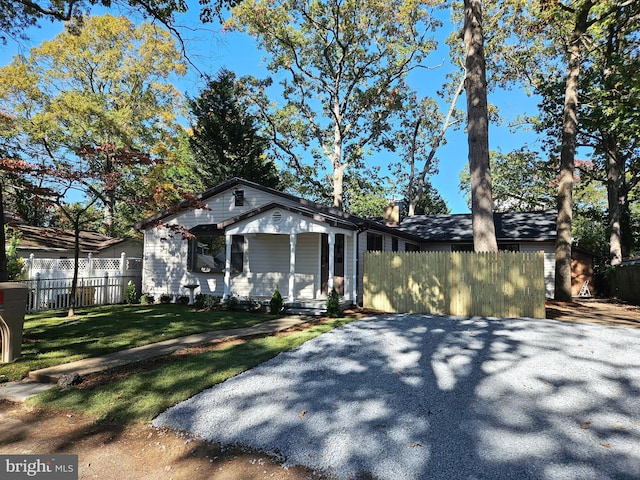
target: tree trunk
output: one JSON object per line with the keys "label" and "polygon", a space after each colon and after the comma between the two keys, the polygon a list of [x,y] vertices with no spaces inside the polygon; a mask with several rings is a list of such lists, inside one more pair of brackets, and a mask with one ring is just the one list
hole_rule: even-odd
{"label": "tree trunk", "polygon": [[588,17],[592,6],[592,2],[586,2],[576,14],[576,20],[573,33],[567,51],[568,63],[563,118],[559,182],[557,202],[558,207],[557,224],[557,234],[555,252],[555,300],[570,301],[572,297],[571,285],[572,215],[572,199],[575,163],[575,156],[578,127],[578,120],[577,115],[579,79],[581,64],[581,43],[588,27]]}
{"label": "tree trunk", "polygon": [[8,281],[8,270],[6,252],[5,220],[4,211],[4,207],[3,188],[1,180],[0,182],[0,250],[0,282],[4,282]]}
{"label": "tree trunk", "polygon": [[339,123],[341,116],[339,112],[339,106],[334,104],[334,110],[337,124],[334,127],[334,136],[333,151],[331,161],[333,169],[332,175],[333,185],[333,207],[343,209],[344,205],[344,173],[347,165],[342,163],[342,146],[343,138]]}
{"label": "tree trunk", "polygon": [[343,197],[344,183],[344,175],[345,165],[334,167],[333,178],[333,198],[334,196],[333,205],[336,208],[343,209],[344,203]]}
{"label": "tree trunk", "polygon": [[70,302],[69,306],[68,317],[73,317],[75,314],[77,292],[80,249],[80,229],[81,227],[79,215],[74,222],[74,267],[72,283],[70,293]]}
{"label": "tree trunk", "polygon": [[[103,211],[103,227],[106,234],[113,237],[114,221],[114,213],[116,201],[115,190],[111,187],[105,194],[103,200],[104,204]],[[114,164],[111,153],[107,152],[104,168],[105,172],[108,176],[114,172]]]}
{"label": "tree trunk", "polygon": [[605,137],[606,149],[606,161],[607,191],[609,218],[610,246],[610,259],[611,265],[619,265],[622,261],[623,256],[622,247],[622,235],[621,220],[623,208],[623,187],[624,171],[621,167],[617,152],[614,136],[610,134]]}
{"label": "tree trunk", "polygon": [[466,73],[465,86],[467,98],[467,106],[469,158],[472,203],[471,207],[474,248],[475,252],[488,251],[497,251],[497,243],[493,215],[493,205],[489,153],[487,95],[487,87],[482,25],[482,0],[465,0],[464,38],[466,58]]}
{"label": "tree trunk", "polygon": [[107,194],[105,198],[103,212],[103,227],[106,234],[113,237],[113,224],[114,210],[115,198],[113,198],[113,195]]}

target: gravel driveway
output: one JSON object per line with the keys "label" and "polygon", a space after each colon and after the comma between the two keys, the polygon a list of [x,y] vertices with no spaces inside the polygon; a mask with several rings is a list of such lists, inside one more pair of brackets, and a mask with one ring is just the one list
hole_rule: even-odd
{"label": "gravel driveway", "polygon": [[289,464],[300,464],[330,473],[340,479],[416,480],[421,479],[640,479],[640,330],[533,319],[464,319],[433,315],[390,315],[364,319],[332,331],[169,409],[154,420],[154,425],[184,430],[215,443],[247,445],[280,456]]}

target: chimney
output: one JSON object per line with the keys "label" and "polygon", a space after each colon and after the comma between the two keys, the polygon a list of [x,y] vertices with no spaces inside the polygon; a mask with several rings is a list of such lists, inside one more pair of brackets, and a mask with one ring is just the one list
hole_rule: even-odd
{"label": "chimney", "polygon": [[399,206],[395,204],[390,204],[383,210],[383,219],[386,226],[398,226],[400,219]]}

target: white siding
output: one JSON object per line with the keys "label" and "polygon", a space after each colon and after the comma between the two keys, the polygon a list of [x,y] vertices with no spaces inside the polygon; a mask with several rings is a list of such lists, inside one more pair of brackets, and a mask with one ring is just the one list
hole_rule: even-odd
{"label": "white siding", "polygon": [[[320,233],[331,231],[345,233],[346,249],[345,265],[347,276],[345,293],[350,294],[352,289],[353,262],[351,232],[347,230],[333,229],[328,225],[291,212],[284,212],[281,232],[276,231],[273,225],[269,225],[270,212],[262,218],[247,219],[234,225],[227,233],[245,234],[244,269],[242,273],[231,275],[231,292],[240,296],[271,297],[276,284],[285,299],[289,292],[289,235],[284,230],[289,227],[296,235],[296,266],[295,287],[298,298],[316,298],[320,288]],[[180,233],[172,233],[168,228],[147,228],[144,238],[143,292],[157,296],[167,294],[174,296],[187,295],[189,291],[183,286],[189,284],[200,284],[196,292],[220,296],[224,295],[224,273],[196,273],[187,271],[188,242],[182,238]],[[258,190],[243,186],[245,202],[243,206],[237,208],[234,204],[233,188],[206,201],[208,209],[189,210],[166,220],[165,224],[178,225],[189,230],[197,225],[218,223],[274,201],[285,205],[298,206],[296,202]],[[269,234],[247,232],[269,231]]]}
{"label": "white siding", "polygon": [[282,296],[286,298],[288,292],[289,240],[289,235],[266,235],[259,234],[246,236],[246,246],[244,258],[244,271],[236,275],[232,275],[231,284],[232,293],[243,296],[258,297],[272,297],[276,284]]}
{"label": "white siding", "polygon": [[135,240],[127,240],[111,247],[102,250],[94,255],[94,258],[119,258],[123,252],[127,257],[134,258],[142,258],[143,254],[143,242],[140,240]]}
{"label": "white siding", "polygon": [[[198,282],[186,271],[188,242],[182,239],[180,234],[174,233],[163,227],[146,229],[144,236],[144,252],[142,288],[143,292],[158,297],[163,294],[168,294],[174,296],[187,295],[188,291],[184,285]],[[206,288],[201,282],[202,293],[219,294],[209,284]]]}

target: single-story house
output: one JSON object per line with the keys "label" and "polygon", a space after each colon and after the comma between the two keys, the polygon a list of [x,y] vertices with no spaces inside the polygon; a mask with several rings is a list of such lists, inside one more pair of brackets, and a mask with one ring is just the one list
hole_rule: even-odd
{"label": "single-story house", "polygon": [[[21,235],[17,250],[20,257],[28,259],[32,253],[35,258],[58,259],[74,258],[75,240],[74,231],[69,229],[62,229],[50,227],[39,227],[28,225],[12,219],[8,222],[10,227]],[[97,232],[87,231],[80,231],[80,257],[85,257],[90,253],[96,258],[119,258],[123,252],[130,258],[141,258],[143,243],[141,239],[135,238],[115,238]]]}
{"label": "single-story house", "polygon": [[[188,295],[189,288],[195,288],[196,292],[224,297],[232,295],[256,298],[270,298],[277,286],[287,303],[323,301],[334,286],[345,302],[360,303],[362,299],[363,258],[366,250],[403,251],[430,250],[467,250],[471,244],[471,215],[420,216],[403,219],[394,218],[392,208],[381,221],[365,219],[239,178],[233,178],[203,193],[198,198],[201,203],[196,209],[185,203],[184,208],[160,213],[135,225],[144,232],[144,245],[142,291],[157,297],[165,293],[174,296]],[[555,239],[555,215],[552,211],[526,214],[495,214],[500,247],[523,251],[545,251],[547,294],[553,295],[553,247]]]}

